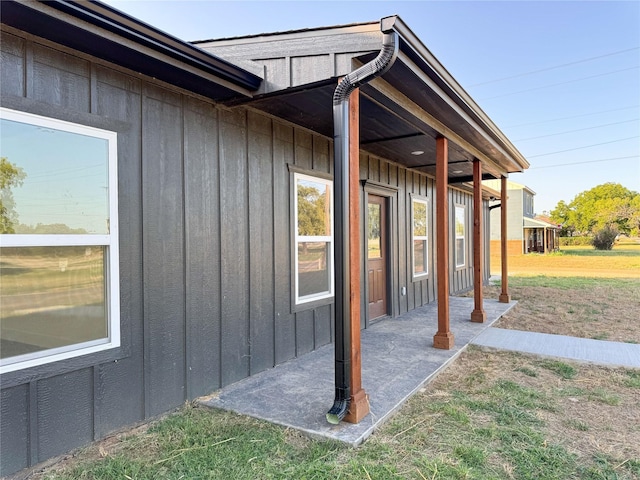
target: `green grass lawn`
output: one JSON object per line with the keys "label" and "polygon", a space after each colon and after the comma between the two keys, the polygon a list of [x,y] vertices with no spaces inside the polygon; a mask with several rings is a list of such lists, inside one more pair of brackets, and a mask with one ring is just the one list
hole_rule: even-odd
{"label": "green grass lawn", "polygon": [[618,244],[611,250],[597,250],[592,247],[578,246],[563,246],[559,251],[552,254],[553,255],[585,256],[592,257],[640,257],[640,244]]}

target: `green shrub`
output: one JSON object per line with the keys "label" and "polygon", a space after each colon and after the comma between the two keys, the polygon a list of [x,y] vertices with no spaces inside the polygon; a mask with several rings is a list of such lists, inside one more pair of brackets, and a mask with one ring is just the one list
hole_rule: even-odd
{"label": "green shrub", "polygon": [[594,235],[592,243],[595,249],[600,250],[611,250],[615,242],[616,238],[618,234],[617,230],[609,226],[605,226],[605,227],[597,231]]}

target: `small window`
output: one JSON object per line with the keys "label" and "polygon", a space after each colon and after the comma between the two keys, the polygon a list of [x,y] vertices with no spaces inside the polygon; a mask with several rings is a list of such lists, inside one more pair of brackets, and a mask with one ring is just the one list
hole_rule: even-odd
{"label": "small window", "polygon": [[294,261],[295,304],[297,305],[333,297],[334,285],[333,262],[333,186],[332,181],[298,173],[294,173],[295,190],[294,201],[294,220],[295,238]]}
{"label": "small window", "polygon": [[466,229],[466,207],[461,205],[455,205],[455,260],[457,269],[466,265],[466,239],[465,235]]}
{"label": "small window", "polygon": [[428,262],[428,204],[426,199],[413,198],[412,203],[412,224],[413,228],[412,232],[413,236],[412,254],[413,258],[413,276],[418,277],[428,275]]}
{"label": "small window", "polygon": [[117,133],[7,109],[0,109],[0,167],[1,171],[0,248],[0,372],[4,373],[120,346],[117,205]]}

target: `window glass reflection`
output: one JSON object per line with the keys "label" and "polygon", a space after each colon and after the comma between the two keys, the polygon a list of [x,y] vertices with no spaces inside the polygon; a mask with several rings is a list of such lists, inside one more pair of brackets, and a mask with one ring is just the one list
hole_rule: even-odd
{"label": "window glass reflection", "polygon": [[455,207],[455,230],[456,236],[465,236],[465,211],[464,207]]}
{"label": "window glass reflection", "polygon": [[426,244],[426,240],[414,240],[414,274],[426,273]]}
{"label": "window glass reflection", "polygon": [[298,236],[331,236],[331,218],[330,209],[332,200],[329,185],[325,183],[315,182],[311,180],[303,179],[297,179]]}
{"label": "window glass reflection", "polygon": [[330,261],[330,244],[326,242],[300,242],[298,245],[298,273],[299,277],[298,292],[299,297],[304,297],[310,295],[315,295],[330,291],[330,273],[329,269]]}
{"label": "window glass reflection", "polygon": [[105,300],[104,247],[100,246],[82,247],[26,247],[2,248],[0,254],[0,342],[0,353],[2,359],[80,343],[108,338],[107,313]]}
{"label": "window glass reflection", "polygon": [[10,181],[3,181],[1,186],[2,208],[1,233],[32,234],[109,234],[108,167],[108,140],[91,136],[6,119],[2,119],[0,126],[0,152],[3,173],[9,172]]}
{"label": "window glass reflection", "polygon": [[459,238],[457,239],[456,240],[456,266],[464,266],[465,264],[465,242],[463,238]]}
{"label": "window glass reflection", "polygon": [[414,217],[414,236],[427,236],[427,206],[425,202],[413,201]]}
{"label": "window glass reflection", "polygon": [[381,223],[380,219],[381,215],[381,205],[369,203],[368,206],[368,258],[370,259],[381,258]]}

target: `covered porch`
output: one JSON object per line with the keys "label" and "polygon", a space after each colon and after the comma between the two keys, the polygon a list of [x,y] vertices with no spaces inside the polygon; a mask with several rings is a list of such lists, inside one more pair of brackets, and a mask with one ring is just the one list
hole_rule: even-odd
{"label": "covered porch", "polygon": [[199,399],[200,405],[232,411],[298,430],[312,437],[334,439],[356,446],[367,438],[417,391],[432,380],[466,348],[468,344],[513,307],[517,302],[502,303],[493,299],[484,300],[485,323],[469,322],[469,315],[474,307],[474,299],[466,297],[449,297],[451,329],[456,335],[455,346],[448,350],[431,348],[433,333],[437,326],[438,306],[435,302],[395,318],[389,318],[374,324],[362,332],[361,341],[362,363],[362,385],[369,397],[370,413],[359,423],[328,424],[325,417],[326,407],[332,403],[334,379],[334,348],[333,344],[226,387],[210,396]]}
{"label": "covered porch", "polygon": [[[436,301],[428,307],[434,320],[420,324],[426,329],[420,344],[424,353],[408,352],[401,358],[441,358],[441,366],[468,342],[463,338],[455,339],[470,326],[452,329],[453,322],[489,324],[490,314],[483,309],[482,282],[488,276],[483,214],[488,198],[481,185],[484,179],[498,179],[501,183],[500,197],[506,199],[506,180],[509,174],[529,168],[528,162],[403,21],[395,15],[376,22],[238,38],[197,42],[201,48],[237,64],[256,65],[266,72],[266,80],[254,98],[228,102],[228,106],[246,105],[333,139],[333,162],[330,174],[335,189],[333,199],[334,220],[332,234],[335,262],[332,281],[335,320],[332,333],[335,349],[335,401],[325,421],[358,423],[370,413],[366,397],[372,399],[371,408],[385,402],[386,390],[371,392],[366,385],[366,370],[371,368],[360,339],[366,296],[373,287],[365,277],[370,266],[364,263],[362,234],[369,221],[363,215],[368,186],[382,196],[393,214],[385,223],[395,250],[385,261],[388,267],[386,293],[399,304],[415,282],[423,281]],[[370,156],[370,163],[390,162],[433,182],[433,189],[402,189],[400,184],[380,175],[364,178],[360,165],[362,156]],[[429,265],[416,275],[412,249],[415,245],[411,205],[414,193],[429,206],[427,235],[417,235],[428,239]],[[474,291],[471,307],[453,312],[449,305],[450,286],[461,277]],[[325,399],[331,389],[330,374],[326,384],[314,380],[299,391],[301,396]],[[506,253],[502,257],[502,303],[509,305]],[[425,382],[424,368],[413,361],[399,365],[399,379],[408,367],[420,372],[417,386]],[[295,404],[286,409],[285,418],[306,418],[304,412],[296,411]],[[326,353],[325,362],[311,370],[324,372],[332,364],[331,355]],[[383,382],[389,376],[374,368],[368,377]],[[413,326],[402,326],[403,335],[416,335]],[[397,308],[387,308],[386,313],[393,317],[402,312]],[[506,201],[502,210],[502,229],[506,228]],[[441,357],[429,347],[450,351]],[[385,350],[385,346],[369,347],[369,351]],[[373,411],[371,417],[380,418],[387,415]],[[313,175],[313,164],[303,173]],[[402,398],[417,388],[413,385]],[[412,313],[401,318],[414,318]]]}
{"label": "covered porch", "polygon": [[546,253],[559,250],[558,227],[541,220],[524,217],[523,224],[524,253],[530,253],[534,252],[541,253]]}

